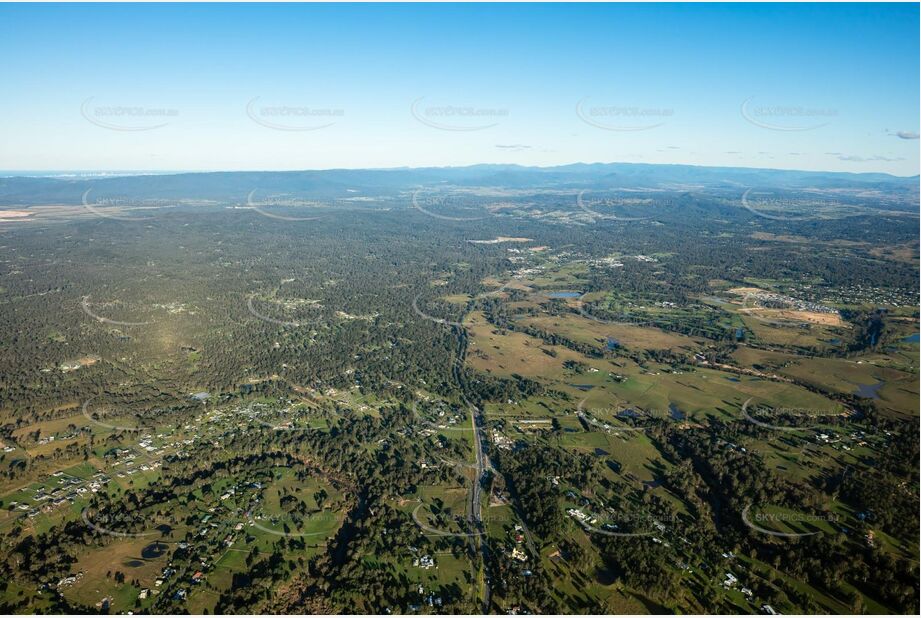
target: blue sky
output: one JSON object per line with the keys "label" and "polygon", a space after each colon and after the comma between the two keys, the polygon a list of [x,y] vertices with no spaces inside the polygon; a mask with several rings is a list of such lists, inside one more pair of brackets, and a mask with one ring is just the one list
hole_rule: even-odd
{"label": "blue sky", "polygon": [[551,165],[583,161],[617,161],[919,174],[919,13],[918,4],[824,5],[644,5],[0,5],[0,136],[0,170],[214,170],[467,165],[486,162]]}

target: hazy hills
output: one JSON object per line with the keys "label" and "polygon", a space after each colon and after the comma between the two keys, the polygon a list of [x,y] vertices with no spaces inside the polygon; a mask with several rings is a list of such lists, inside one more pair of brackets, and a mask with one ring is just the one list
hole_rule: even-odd
{"label": "hazy hills", "polygon": [[392,196],[419,188],[434,189],[441,185],[468,187],[490,187],[506,189],[610,189],[725,190],[764,187],[780,189],[864,189],[909,197],[917,195],[918,177],[900,177],[876,173],[860,174],[678,165],[617,163],[577,164],[544,168],[509,165],[481,165],[445,168],[345,169],[298,171],[207,172],[88,178],[77,178],[12,176],[0,178],[0,208],[41,204],[79,204],[86,192],[125,199],[187,199],[243,203],[250,192],[292,195],[322,199],[368,196]]}

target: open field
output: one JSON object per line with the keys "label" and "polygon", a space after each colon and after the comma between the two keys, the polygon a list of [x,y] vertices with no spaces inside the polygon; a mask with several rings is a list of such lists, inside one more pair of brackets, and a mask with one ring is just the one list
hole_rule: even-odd
{"label": "open field", "polygon": [[615,324],[607,324],[577,315],[568,314],[563,316],[527,318],[518,321],[525,326],[531,326],[543,331],[557,333],[575,341],[596,346],[602,350],[607,348],[609,339],[617,340],[618,344],[629,349],[641,350],[664,349],[692,351],[700,348],[702,342],[689,337],[663,331],[651,326],[645,327]]}

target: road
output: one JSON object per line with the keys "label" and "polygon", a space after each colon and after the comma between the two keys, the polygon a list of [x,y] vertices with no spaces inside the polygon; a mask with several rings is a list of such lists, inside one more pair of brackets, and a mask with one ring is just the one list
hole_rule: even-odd
{"label": "road", "polygon": [[[463,365],[466,353],[466,336],[461,326],[460,335],[460,345],[457,360],[453,367],[453,374],[460,391],[461,398],[469,408],[475,455],[476,460],[474,478],[468,506],[467,518],[472,527],[481,532],[479,552],[482,558],[484,567],[488,556],[488,537],[482,517],[482,482],[486,471],[493,469],[483,449],[487,439],[485,422],[480,409],[467,399],[465,392],[465,386],[460,369]],[[491,601],[491,591],[488,576],[482,573],[483,600],[482,613],[488,615]]]}
{"label": "road", "polygon": [[487,444],[486,427],[481,410],[468,401],[464,396],[463,398],[470,408],[471,427],[474,437],[474,447],[476,459],[475,472],[477,481],[474,485],[471,502],[468,513],[471,521],[482,522],[482,481],[486,472],[493,470],[491,463],[485,453],[483,444]]}
{"label": "road", "polygon": [[[466,403],[470,411],[471,425],[474,437],[474,447],[476,459],[475,479],[468,508],[468,521],[484,534],[480,535],[481,542],[480,551],[485,564],[489,551],[488,539],[482,518],[482,481],[487,471],[496,472],[485,452],[484,446],[489,444],[486,424],[483,411],[466,397],[465,386],[460,369],[463,365],[466,353],[466,339],[462,330],[460,340],[460,348],[457,361],[453,369],[455,380],[459,387],[462,400]],[[518,516],[532,560],[539,562],[539,552],[522,514],[518,511],[517,504],[512,506]],[[488,578],[483,578],[483,614],[489,614],[491,593]]]}

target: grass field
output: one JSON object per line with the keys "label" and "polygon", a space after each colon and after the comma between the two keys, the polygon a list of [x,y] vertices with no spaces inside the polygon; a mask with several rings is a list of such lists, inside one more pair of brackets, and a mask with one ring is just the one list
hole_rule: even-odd
{"label": "grass field", "polygon": [[545,316],[520,319],[522,325],[535,327],[541,330],[556,333],[574,341],[596,346],[600,349],[606,349],[608,337],[617,340],[621,346],[634,350],[668,349],[675,350],[682,349],[687,351],[698,350],[704,342],[689,337],[664,331],[651,326],[646,327],[615,324],[607,324],[577,315],[568,314],[557,316]]}
{"label": "grass field", "polygon": [[882,383],[875,400],[878,406],[894,412],[910,412],[917,417],[919,408],[919,394],[917,377],[903,371],[875,364],[874,358],[846,359],[815,357],[808,358],[779,352],[771,352],[740,347],[733,356],[741,364],[751,366],[758,365],[769,368],[779,374],[793,378],[829,391],[856,395],[862,387]]}
{"label": "grass field", "polygon": [[[92,607],[106,595],[112,598],[111,609],[122,612],[134,608],[134,603],[141,588],[154,588],[154,582],[168,562],[168,552],[158,558],[148,559],[142,556],[143,549],[152,543],[152,538],[136,538],[116,539],[112,537],[104,537],[108,544],[83,553],[73,568],[73,573],[83,573],[81,579],[63,590],[65,596],[75,602]],[[117,570],[125,575],[125,583],[119,584],[113,579]],[[139,586],[132,585],[133,580],[138,580]]]}
{"label": "grass field", "polygon": [[528,377],[536,377],[551,378],[563,375],[563,363],[567,360],[581,360],[582,355],[561,346],[548,346],[538,339],[524,334],[510,331],[500,332],[493,326],[487,322],[481,313],[475,311],[463,322],[469,334],[467,362],[476,369],[490,374],[508,376],[516,374]]}
{"label": "grass field", "polygon": [[248,531],[255,536],[266,534],[278,536],[291,535],[298,537],[304,537],[307,542],[316,543],[332,537],[344,520],[348,502],[343,493],[319,476],[313,476],[300,480],[287,469],[279,469],[273,482],[266,487],[263,493],[263,500],[256,517],[258,525]]}

